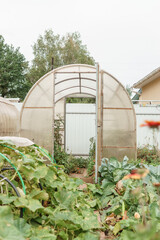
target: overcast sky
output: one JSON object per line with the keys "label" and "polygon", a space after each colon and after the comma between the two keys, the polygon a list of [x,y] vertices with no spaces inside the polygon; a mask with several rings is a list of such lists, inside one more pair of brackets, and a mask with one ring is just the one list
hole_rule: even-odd
{"label": "overcast sky", "polygon": [[160,0],[0,0],[0,33],[5,39],[6,43],[11,44],[16,47],[20,47],[20,50],[24,55],[28,61],[32,60],[32,45],[37,39],[39,35],[43,35],[46,29],[52,29],[55,33],[60,35],[77,31],[80,33],[83,44],[87,45],[88,50],[95,60],[100,63],[101,68],[115,76],[123,85],[127,84],[131,85],[139,80],[156,68],[160,66]]}

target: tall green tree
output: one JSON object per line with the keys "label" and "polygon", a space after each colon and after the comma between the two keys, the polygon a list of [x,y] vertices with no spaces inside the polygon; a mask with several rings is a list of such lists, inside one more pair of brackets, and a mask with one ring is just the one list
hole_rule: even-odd
{"label": "tall green tree", "polygon": [[19,52],[19,48],[15,49],[14,48],[13,46],[9,46],[9,45],[5,43],[4,39],[0,34],[0,96],[5,97],[18,97],[22,99],[24,98],[29,89],[31,85],[27,80],[26,77],[27,70],[28,68],[28,64],[26,60],[25,59],[24,55]]}
{"label": "tall green tree", "polygon": [[81,40],[80,37],[81,37],[79,33],[77,32],[69,34],[65,35],[67,36],[62,37],[62,41],[63,47],[62,45],[61,60],[63,65],[72,64],[85,64],[94,65],[95,63],[94,59],[90,55],[90,54],[87,49],[86,45],[83,45]]}
{"label": "tall green tree", "polygon": [[131,89],[130,85],[127,84],[126,86],[126,90],[128,93],[131,98],[132,93],[132,89]]}
{"label": "tall green tree", "polygon": [[31,82],[33,83],[35,82],[46,73],[52,69],[52,57],[54,57],[54,68],[69,64],[81,63],[86,64],[94,65],[95,63],[94,59],[90,55],[85,44],[84,46],[82,43],[80,34],[76,32],[75,33],[67,34],[64,36],[57,35],[51,30],[46,30],[43,37],[41,34],[33,46],[33,52],[34,58],[33,58],[28,77]]}

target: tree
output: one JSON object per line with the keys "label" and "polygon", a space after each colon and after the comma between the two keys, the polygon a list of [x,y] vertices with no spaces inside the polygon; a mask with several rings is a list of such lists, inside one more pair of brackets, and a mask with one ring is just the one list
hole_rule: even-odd
{"label": "tree", "polygon": [[34,83],[41,77],[46,73],[52,69],[52,57],[54,57],[54,68],[69,64],[81,63],[93,65],[95,64],[94,58],[90,56],[90,54],[87,50],[87,49],[86,45],[83,45],[82,42],[80,38],[80,34],[76,32],[75,33],[67,34],[64,36],[62,36],[54,34],[52,30],[46,30],[43,37],[41,34],[33,46],[33,52],[34,56],[28,77],[31,82]]}
{"label": "tree", "polygon": [[128,93],[131,98],[132,93],[132,89],[131,89],[130,85],[127,84],[126,86],[126,90]]}
{"label": "tree", "polygon": [[64,44],[62,48],[61,58],[62,62],[62,65],[73,64],[85,64],[94,65],[95,63],[94,59],[90,55],[87,49],[86,45],[83,45],[81,40],[80,39],[80,34],[76,32],[75,33],[69,34],[68,34],[62,38],[62,43]]}
{"label": "tree", "polygon": [[25,59],[24,55],[19,52],[19,48],[16,49],[15,50],[13,46],[6,45],[4,39],[0,34],[0,95],[3,97],[18,97],[22,99],[24,98],[29,89],[31,85],[29,83],[26,79],[26,73],[28,65],[28,64]]}

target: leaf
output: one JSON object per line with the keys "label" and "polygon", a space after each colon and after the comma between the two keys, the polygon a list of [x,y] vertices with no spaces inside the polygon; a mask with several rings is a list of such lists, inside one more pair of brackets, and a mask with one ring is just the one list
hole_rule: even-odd
{"label": "leaf", "polygon": [[105,178],[102,183],[103,192],[103,196],[108,196],[112,194],[113,194],[113,189],[115,186],[115,184],[113,183],[108,183],[108,182]]}
{"label": "leaf", "polygon": [[0,220],[5,220],[9,222],[13,222],[13,215],[11,211],[11,208],[8,206],[0,206]]}
{"label": "leaf", "polygon": [[53,184],[56,179],[57,179],[57,175],[56,174],[52,169],[48,169],[47,175],[45,177],[47,184]]}
{"label": "leaf", "polygon": [[119,222],[115,224],[117,225],[114,226],[113,233],[114,235],[118,235],[116,234],[121,230],[121,226]]}
{"label": "leaf", "polygon": [[19,198],[18,199],[14,201],[14,204],[16,207],[27,208],[33,212],[34,212],[39,209],[42,209],[43,207],[39,201],[35,199],[32,199],[22,198],[21,197]]}
{"label": "leaf", "polygon": [[150,211],[152,217],[156,217],[156,218],[160,219],[160,208],[158,204],[156,203],[158,202],[155,202],[151,203],[149,207]]}
{"label": "leaf", "polygon": [[85,233],[81,233],[77,236],[79,237],[74,238],[74,240],[99,240],[99,235],[95,233],[87,232]]}
{"label": "leaf", "polygon": [[102,207],[103,208],[107,207],[108,203],[110,200],[110,196],[105,197],[104,195],[101,199],[101,203]]}
{"label": "leaf", "polygon": [[109,171],[112,171],[118,168],[122,168],[121,162],[119,162],[116,158],[112,157],[111,157],[107,163],[107,164]]}
{"label": "leaf", "polygon": [[48,168],[44,166],[38,166],[35,170],[33,176],[35,178],[38,180],[45,177],[46,176],[48,172]]}
{"label": "leaf", "polygon": [[0,239],[7,240],[15,240],[19,239],[21,240],[25,240],[25,237],[23,235],[23,233],[22,233],[12,224],[4,221],[4,222],[0,220]]}
{"label": "leaf", "polygon": [[60,203],[61,207],[68,209],[73,209],[75,204],[76,199],[78,195],[77,194],[70,191],[68,191],[64,189],[63,190],[63,191],[56,192],[54,195],[55,198],[58,203]]}
{"label": "leaf", "polygon": [[128,162],[128,160],[129,160],[127,156],[126,155],[123,159],[122,164],[122,168],[125,168],[127,166]]}
{"label": "leaf", "polygon": [[68,240],[69,238],[68,239],[68,234],[63,231],[61,231],[58,233],[58,237],[59,236],[64,240]]}
{"label": "leaf", "polygon": [[17,218],[19,219],[15,220],[14,224],[18,230],[22,233],[23,233],[24,238],[25,237],[29,237],[31,232],[31,225],[27,224],[25,220],[21,218]]}
{"label": "leaf", "polygon": [[2,204],[9,204],[11,203],[16,199],[18,198],[15,196],[13,196],[9,197],[8,195],[0,194],[0,201],[2,201]]}
{"label": "leaf", "polygon": [[88,201],[89,206],[93,208],[94,207],[97,205],[97,200],[95,199],[91,201]]}
{"label": "leaf", "polygon": [[7,240],[16,240],[18,239],[25,240],[25,239],[22,233],[14,226],[13,215],[9,206],[0,206],[0,239]]}
{"label": "leaf", "polygon": [[49,227],[42,228],[38,227],[40,228],[33,229],[33,233],[31,238],[29,239],[32,240],[56,240],[57,238],[54,232],[52,230],[51,231]]}
{"label": "leaf", "polygon": [[82,229],[82,226],[81,226],[83,219],[83,217],[79,215],[74,211],[73,213],[73,211],[69,211],[65,210],[66,211],[62,211],[54,212],[53,216],[50,216],[50,219],[54,221],[58,226],[66,227],[66,223],[67,224],[67,228],[70,230],[77,230]]}
{"label": "leaf", "polygon": [[115,184],[116,183],[120,180],[126,175],[130,173],[130,171],[123,169],[116,169],[117,170],[114,170],[113,174],[114,180]]}
{"label": "leaf", "polygon": [[84,218],[82,222],[82,229],[86,231],[89,230],[93,229],[97,229],[100,228],[100,223],[98,221],[97,215],[95,214],[92,213],[94,212],[86,211],[86,210],[82,212]]}
{"label": "leaf", "polygon": [[41,190],[38,190],[34,189],[34,191],[33,189],[29,195],[30,197],[36,199],[41,200],[45,200],[46,202],[49,198],[49,194],[47,193],[43,190],[39,191]]}
{"label": "leaf", "polygon": [[24,192],[21,188],[17,187],[17,189],[21,197],[25,197],[25,193]]}
{"label": "leaf", "polygon": [[87,185],[89,190],[93,192],[91,193],[95,193],[94,194],[98,193],[102,195],[103,193],[101,189],[99,188],[97,188],[99,187],[94,184],[88,183]]}

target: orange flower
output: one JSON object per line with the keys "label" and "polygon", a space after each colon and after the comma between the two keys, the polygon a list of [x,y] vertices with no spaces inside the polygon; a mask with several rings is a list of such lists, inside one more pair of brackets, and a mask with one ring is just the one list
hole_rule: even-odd
{"label": "orange flower", "polygon": [[140,125],[141,127],[146,126],[147,126],[151,128],[158,128],[160,125],[160,121],[151,121],[145,120],[145,123]]}
{"label": "orange flower", "polygon": [[141,179],[141,175],[137,173],[133,174],[129,174],[123,177],[123,180],[130,179],[139,179],[137,180]]}
{"label": "orange flower", "polygon": [[154,183],[152,184],[156,187],[160,187],[160,183]]}
{"label": "orange flower", "polygon": [[131,170],[131,173],[123,177],[123,180],[130,179],[137,179],[138,180],[143,178],[146,177],[149,172],[149,170],[145,168],[141,169],[135,169]]}

